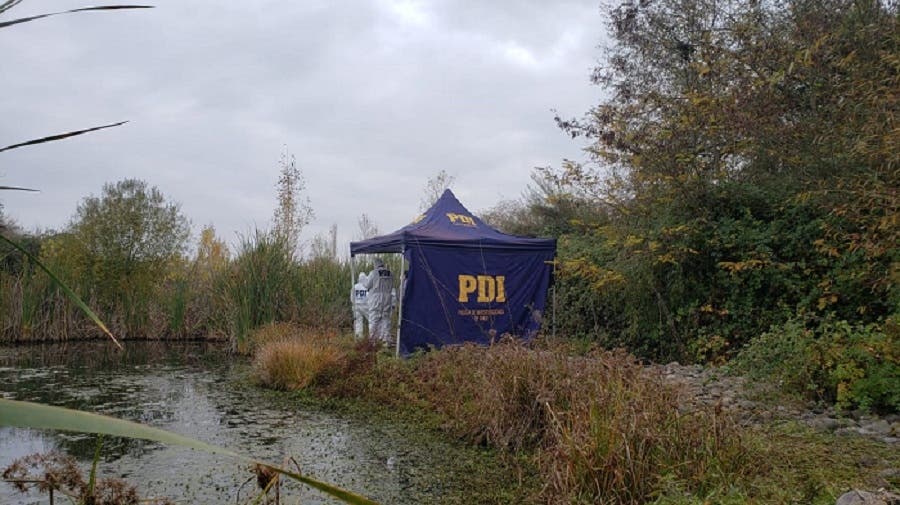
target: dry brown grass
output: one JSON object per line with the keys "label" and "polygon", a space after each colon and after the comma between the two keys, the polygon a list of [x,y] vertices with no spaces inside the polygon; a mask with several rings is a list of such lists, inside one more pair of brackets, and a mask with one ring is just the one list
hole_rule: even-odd
{"label": "dry brown grass", "polygon": [[353,347],[352,340],[333,334],[302,329],[286,323],[279,323],[263,327],[251,334],[247,341],[254,353],[254,370],[261,383],[272,388],[282,390],[295,390],[302,389],[345,368]]}
{"label": "dry brown grass", "polygon": [[545,483],[539,501],[554,503],[643,503],[651,499],[661,479],[674,479],[697,491],[715,485],[723,475],[734,476],[748,470],[748,447],[736,426],[719,408],[686,411],[680,398],[680,391],[664,383],[659,376],[647,373],[634,357],[623,352],[595,352],[585,356],[574,356],[562,349],[532,349],[509,341],[487,348],[472,346],[453,347],[425,356],[418,368],[418,376],[429,403],[445,417],[448,429],[473,441],[515,452],[525,449],[532,453]]}
{"label": "dry brown grass", "polygon": [[406,361],[383,359],[356,368],[352,374],[337,378],[319,388],[326,393],[361,397],[399,408],[417,405],[437,414],[447,432],[476,444],[499,448],[510,454],[526,455],[527,462],[538,469],[543,485],[533,500],[543,503],[645,503],[654,499],[665,483],[675,482],[686,491],[700,495],[750,471],[753,450],[740,430],[721,409],[701,407],[688,411],[679,391],[648,371],[625,352],[594,352],[577,357],[563,347],[531,348],[512,342],[502,342],[490,347],[470,345],[450,347]]}
{"label": "dry brown grass", "polygon": [[262,326],[254,330],[244,339],[236,343],[236,350],[239,354],[250,355],[254,355],[256,351],[263,347],[269,343],[289,339],[300,334],[302,330],[295,325],[290,323],[277,322]]}

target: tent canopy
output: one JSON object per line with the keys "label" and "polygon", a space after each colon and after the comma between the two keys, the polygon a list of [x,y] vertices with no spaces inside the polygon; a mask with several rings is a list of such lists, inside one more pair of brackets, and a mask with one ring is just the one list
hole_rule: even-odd
{"label": "tent canopy", "polygon": [[458,201],[450,190],[446,190],[436,203],[412,223],[390,234],[350,244],[351,255],[382,253],[401,253],[410,268],[401,275],[398,352],[405,354],[418,349],[468,342],[487,344],[504,334],[512,334],[527,339],[532,338],[540,330],[548,288],[551,282],[557,240],[520,237],[504,234],[489,226],[472,214]]}
{"label": "tent canopy", "polygon": [[357,242],[351,242],[350,247],[351,257],[360,254],[389,253],[400,253],[410,246],[442,246],[460,249],[496,249],[512,251],[556,251],[556,240],[520,237],[505,234],[491,227],[469,212],[457,199],[448,188],[434,205],[408,225],[392,233]]}

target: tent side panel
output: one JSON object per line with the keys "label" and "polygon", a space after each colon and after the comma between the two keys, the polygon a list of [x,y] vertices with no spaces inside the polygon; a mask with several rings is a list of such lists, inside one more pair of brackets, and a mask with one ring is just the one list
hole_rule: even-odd
{"label": "tent side panel", "polygon": [[401,332],[401,352],[408,353],[418,348],[472,342],[488,344],[507,332],[530,340],[540,328],[551,278],[554,251],[508,251],[459,249],[444,247],[418,246],[409,248],[410,270],[403,296],[404,311]]}

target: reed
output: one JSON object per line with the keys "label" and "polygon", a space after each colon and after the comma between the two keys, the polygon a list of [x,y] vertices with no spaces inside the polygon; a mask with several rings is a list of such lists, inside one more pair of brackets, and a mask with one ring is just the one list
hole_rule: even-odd
{"label": "reed", "polygon": [[[85,296],[79,297],[75,291],[80,291],[79,286],[69,281],[71,277],[66,269],[60,268],[42,254],[40,259],[8,238],[0,236],[3,241],[14,248],[9,254],[19,254],[21,267],[0,271],[0,283],[4,288],[4,296],[0,297],[0,341],[13,342],[55,340],[66,340],[72,332],[96,337],[112,336],[108,328],[89,307],[97,307],[96,300]],[[88,298],[87,303],[81,298]]]}
{"label": "reed", "polygon": [[293,288],[296,300],[300,300],[294,319],[303,323],[321,328],[348,328],[352,322],[349,301],[351,282],[351,271],[349,263],[331,258],[313,258],[302,263],[298,266]]}
{"label": "reed", "polygon": [[[274,322],[287,322],[321,328],[348,329],[352,323],[348,292],[352,286],[349,261],[320,257],[299,261],[286,241],[270,233],[258,230],[242,239],[234,259],[223,258],[214,268],[197,259],[177,258],[164,268],[154,270],[152,275],[119,274],[96,275],[67,252],[77,247],[66,234],[46,239],[40,245],[40,259],[83,300],[100,314],[113,334],[126,339],[231,339],[234,348],[239,347],[252,330]],[[99,338],[104,334],[90,317],[73,306],[73,301],[48,275],[24,261],[17,268],[0,267],[0,342],[28,342]]]}
{"label": "reed", "polygon": [[291,285],[295,270],[294,254],[292,248],[285,239],[274,234],[256,230],[252,236],[243,238],[236,258],[225,270],[220,278],[219,287],[221,294],[220,300],[224,302],[231,320],[229,333],[235,346],[241,344],[251,330],[268,323],[289,319],[291,306],[294,301],[291,296]]}

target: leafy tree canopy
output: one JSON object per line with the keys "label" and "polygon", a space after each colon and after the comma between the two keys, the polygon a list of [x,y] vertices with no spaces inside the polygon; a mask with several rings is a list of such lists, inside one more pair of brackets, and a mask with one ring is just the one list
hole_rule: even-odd
{"label": "leafy tree canopy", "polygon": [[115,183],[104,185],[101,196],[85,198],[78,207],[71,225],[71,230],[81,244],[89,262],[106,270],[125,276],[144,270],[158,272],[170,262],[184,254],[190,230],[189,220],[182,215],[178,204],[167,201],[158,188],[149,186],[146,182],[134,179],[126,179]]}
{"label": "leafy tree canopy", "polygon": [[861,324],[879,324],[900,311],[900,197],[900,129],[896,124],[900,83],[900,39],[898,3],[875,0],[627,0],[607,9],[610,38],[591,80],[603,89],[602,100],[579,118],[556,120],[564,131],[586,143],[584,162],[566,161],[558,168],[538,170],[532,189],[522,200],[496,209],[491,221],[519,233],[550,233],[560,236],[559,299],[566,308],[560,328],[572,335],[593,337],[610,346],[624,345],[641,354],[666,359],[714,359],[733,353],[752,338],[793,316],[811,323],[829,317]]}

